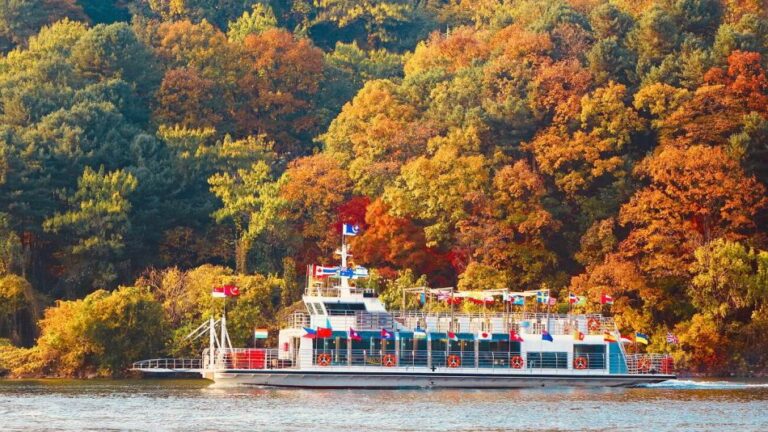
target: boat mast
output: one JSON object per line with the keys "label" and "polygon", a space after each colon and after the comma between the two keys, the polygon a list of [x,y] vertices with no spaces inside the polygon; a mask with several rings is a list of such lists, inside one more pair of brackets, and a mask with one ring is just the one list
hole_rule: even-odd
{"label": "boat mast", "polygon": [[351,256],[348,252],[348,245],[346,241],[346,235],[342,227],[342,244],[340,253],[341,259],[341,266],[340,277],[341,281],[340,290],[340,296],[345,297],[351,295],[349,283],[348,271],[348,257]]}

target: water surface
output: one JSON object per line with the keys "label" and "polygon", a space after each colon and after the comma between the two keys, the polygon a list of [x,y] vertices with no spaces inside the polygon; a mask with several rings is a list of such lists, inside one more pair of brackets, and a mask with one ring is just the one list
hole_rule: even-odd
{"label": "water surface", "polygon": [[0,430],[74,431],[91,430],[182,431],[332,431],[336,432],[368,430],[426,431],[507,430],[647,430],[660,431],[707,430],[768,431],[768,383],[678,380],[642,388],[624,389],[604,389],[466,390],[322,390],[218,388],[203,380],[74,381],[68,380],[0,381]]}

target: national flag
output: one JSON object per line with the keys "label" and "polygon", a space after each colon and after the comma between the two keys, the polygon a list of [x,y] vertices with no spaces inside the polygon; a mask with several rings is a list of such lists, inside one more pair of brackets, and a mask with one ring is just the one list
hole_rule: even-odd
{"label": "national flag", "polygon": [[313,270],[314,277],[319,278],[331,276],[335,276],[340,271],[340,267],[336,266],[332,267],[326,267],[322,266],[314,265]]}
{"label": "national flag", "polygon": [[511,342],[524,342],[523,338],[513,329],[510,329],[509,333],[509,337]]}
{"label": "national flag", "polygon": [[577,306],[581,306],[586,305],[587,297],[583,296],[578,296],[578,301],[574,304]]}
{"label": "national flag", "polygon": [[489,341],[492,339],[492,335],[490,332],[480,331],[477,336],[477,340],[485,341]]}
{"label": "national flag", "polygon": [[521,295],[513,295],[511,301],[513,305],[523,305],[525,304],[524,297]]}
{"label": "national flag", "polygon": [[577,329],[575,329],[573,333],[573,336],[574,340],[579,341],[583,341],[586,335]]}
{"label": "national flag", "polygon": [[548,301],[548,304],[551,305],[555,305],[557,301],[557,299],[553,297],[550,297]]}
{"label": "national flag", "polygon": [[570,304],[574,304],[578,302],[579,299],[577,295],[573,293],[569,293],[569,302]]}
{"label": "national flag", "polygon": [[394,333],[382,328],[380,334],[380,339],[389,340],[394,339]]}
{"label": "national flag", "polygon": [[456,333],[450,331],[448,332],[447,333],[447,338],[452,341],[457,341],[459,340],[456,334]]}
{"label": "national flag", "polygon": [[331,338],[333,333],[332,329],[330,328],[322,327],[318,327],[316,331],[316,337],[325,339],[326,338]]}
{"label": "national flag", "polygon": [[425,305],[426,303],[426,294],[424,293],[420,293],[419,300],[421,305]]}
{"label": "national flag", "polygon": [[633,337],[633,335],[620,335],[620,339],[622,343],[634,343],[635,341]]}
{"label": "national flag", "polygon": [[369,272],[367,268],[360,266],[356,266],[353,270],[352,278],[365,278],[369,276]]}
{"label": "national flag", "polygon": [[212,296],[216,298],[235,297],[240,295],[239,288],[233,285],[224,285],[222,286],[213,287],[212,292]]}
{"label": "national flag", "polygon": [[352,328],[350,326],[348,333],[348,339],[355,341],[361,341],[362,339],[359,333]]}
{"label": "national flag", "polygon": [[422,329],[417,327],[414,331],[414,336],[413,334],[414,339],[425,339],[427,338],[427,334],[425,330]]}
{"label": "national flag", "polygon": [[254,331],[254,338],[257,339],[267,339],[268,337],[268,329],[262,328],[256,328]]}
{"label": "national flag", "polygon": [[554,342],[552,335],[547,331],[546,330],[542,330],[542,340],[552,342]]}
{"label": "national flag", "polygon": [[550,299],[548,291],[538,291],[536,295],[537,303],[546,304],[548,304]]}
{"label": "national flag", "polygon": [[605,294],[602,294],[601,296],[600,303],[605,305],[606,304],[613,304],[613,297],[609,295]]}
{"label": "national flag", "polygon": [[649,341],[649,340],[648,336],[642,333],[636,332],[635,335],[634,339],[636,343],[645,344],[643,345],[648,345]]}
{"label": "national flag", "polygon": [[343,228],[342,233],[345,236],[356,236],[359,232],[359,225],[343,224]]}
{"label": "national flag", "polygon": [[302,336],[308,338],[313,339],[317,338],[317,332],[313,329],[305,327],[303,327],[305,334]]}
{"label": "national flag", "polygon": [[679,339],[677,336],[670,332],[668,332],[666,336],[666,339],[667,343],[672,344],[679,344]]}
{"label": "national flag", "polygon": [[615,336],[610,332],[606,331],[603,336],[604,336],[604,341],[607,342],[617,342],[617,340]]}
{"label": "national flag", "polygon": [[330,320],[329,318],[326,318],[326,326],[324,327],[318,327],[316,333],[318,338],[331,338],[333,332]]}

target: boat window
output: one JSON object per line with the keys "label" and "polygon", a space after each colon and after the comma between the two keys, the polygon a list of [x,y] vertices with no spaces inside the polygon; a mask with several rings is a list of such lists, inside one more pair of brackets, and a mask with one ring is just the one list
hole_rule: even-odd
{"label": "boat window", "polygon": [[317,315],[324,315],[325,313],[325,311],[324,311],[321,303],[316,303],[318,304],[314,304],[315,310]]}
{"label": "boat window", "polygon": [[528,368],[545,368],[568,369],[568,352],[528,352],[527,355],[526,364]]}
{"label": "boat window", "polygon": [[314,307],[312,303],[307,303],[305,304],[307,308],[307,309],[310,314],[311,315],[315,315],[316,313],[314,309]]}
{"label": "boat window", "polygon": [[357,311],[365,311],[366,307],[364,303],[323,303],[329,315],[353,315]]}
{"label": "boat window", "polygon": [[586,360],[585,369],[606,369],[606,346],[602,344],[598,345],[592,344],[574,344],[574,360],[580,357],[584,357]]}

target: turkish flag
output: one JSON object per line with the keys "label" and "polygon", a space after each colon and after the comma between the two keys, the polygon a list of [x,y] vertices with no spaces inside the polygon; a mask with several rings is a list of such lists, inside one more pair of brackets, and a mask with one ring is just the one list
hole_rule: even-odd
{"label": "turkish flag", "polygon": [[218,298],[231,297],[235,297],[240,295],[239,288],[234,285],[226,285],[222,286],[214,287],[212,291],[212,296]]}

